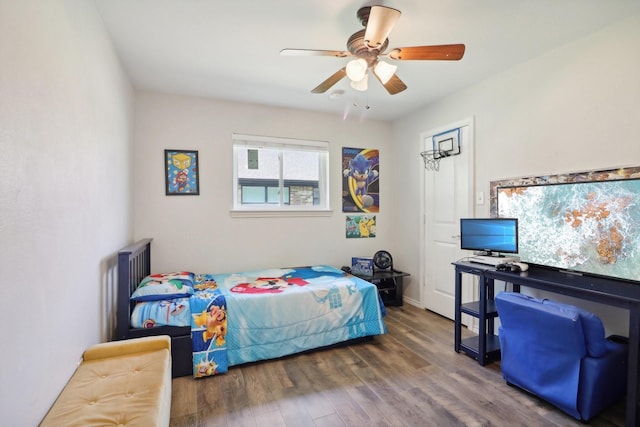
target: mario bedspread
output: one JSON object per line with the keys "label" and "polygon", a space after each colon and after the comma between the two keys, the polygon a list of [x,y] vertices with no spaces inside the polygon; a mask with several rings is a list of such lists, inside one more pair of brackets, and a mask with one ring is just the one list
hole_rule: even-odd
{"label": "mario bedspread", "polygon": [[386,333],[386,328],[383,320],[384,309],[375,286],[363,280],[330,266],[313,266],[285,269],[273,269],[227,274],[203,274],[195,276],[195,291],[190,300],[194,372],[195,378],[226,372],[229,366],[260,360],[275,358],[333,344],[352,339]]}

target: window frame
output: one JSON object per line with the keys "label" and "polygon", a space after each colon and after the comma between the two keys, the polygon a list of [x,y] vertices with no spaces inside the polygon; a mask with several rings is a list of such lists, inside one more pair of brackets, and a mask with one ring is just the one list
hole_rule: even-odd
{"label": "window frame", "polygon": [[[329,186],[329,144],[325,141],[305,140],[288,138],[238,134],[233,133],[232,137],[233,153],[233,197],[231,215],[243,217],[250,216],[331,216]],[[238,154],[240,150],[245,150],[250,148],[261,149],[267,148],[273,150],[280,151],[279,156],[280,165],[279,169],[278,188],[282,191],[288,183],[301,181],[296,179],[284,179],[283,175],[282,154],[287,151],[305,151],[319,153],[319,174],[317,186],[314,190],[314,200],[317,193],[320,204],[311,206],[285,204],[281,197],[277,204],[271,203],[254,203],[242,204],[238,190],[242,181],[248,181],[252,179],[238,178]],[[273,178],[264,180],[274,182]]]}

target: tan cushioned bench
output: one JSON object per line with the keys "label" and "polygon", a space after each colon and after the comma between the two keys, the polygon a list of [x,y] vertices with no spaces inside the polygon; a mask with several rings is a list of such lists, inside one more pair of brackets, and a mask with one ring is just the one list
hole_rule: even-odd
{"label": "tan cushioned bench", "polygon": [[171,342],[169,336],[154,336],[99,344],[85,350],[82,362],[42,422],[40,426],[169,426],[171,403]]}

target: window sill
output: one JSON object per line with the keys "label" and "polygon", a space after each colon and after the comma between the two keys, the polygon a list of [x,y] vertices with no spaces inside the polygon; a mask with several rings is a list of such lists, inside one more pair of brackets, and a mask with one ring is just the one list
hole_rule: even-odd
{"label": "window sill", "polygon": [[329,209],[323,210],[272,210],[266,209],[264,210],[231,210],[230,213],[231,217],[236,218],[253,218],[284,217],[328,217],[333,215],[333,211]]}

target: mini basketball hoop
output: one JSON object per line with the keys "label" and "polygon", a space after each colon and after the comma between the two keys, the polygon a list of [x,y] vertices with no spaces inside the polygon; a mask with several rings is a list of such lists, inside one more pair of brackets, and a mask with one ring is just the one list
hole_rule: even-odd
{"label": "mini basketball hoop", "polygon": [[459,155],[460,153],[460,128],[456,128],[431,136],[432,145],[433,149],[424,151],[420,153],[424,161],[425,169],[429,170],[438,171],[439,169],[439,162],[441,158]]}
{"label": "mini basketball hoop", "polygon": [[428,150],[420,153],[424,161],[425,169],[435,171],[439,171],[439,162],[441,158],[446,156],[445,153],[438,150]]}

